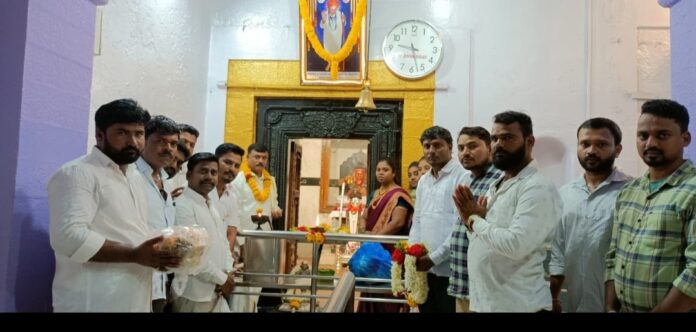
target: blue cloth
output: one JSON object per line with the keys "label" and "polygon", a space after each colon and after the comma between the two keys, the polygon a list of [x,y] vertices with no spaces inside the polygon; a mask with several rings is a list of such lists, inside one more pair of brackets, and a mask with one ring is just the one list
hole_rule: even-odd
{"label": "blue cloth", "polygon": [[381,244],[369,242],[367,243],[363,243],[357,251],[352,256],[348,263],[349,270],[357,277],[374,278],[380,278],[391,279],[391,256],[389,252],[383,248]]}

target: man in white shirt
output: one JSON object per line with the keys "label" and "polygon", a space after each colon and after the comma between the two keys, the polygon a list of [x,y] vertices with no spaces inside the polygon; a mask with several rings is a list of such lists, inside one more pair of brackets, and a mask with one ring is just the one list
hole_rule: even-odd
{"label": "man in white shirt", "polygon": [[214,154],[208,153],[197,153],[189,158],[187,176],[188,186],[177,201],[176,208],[176,224],[183,226],[199,225],[205,228],[208,233],[209,245],[201,259],[202,271],[190,276],[177,273],[172,287],[177,296],[173,306],[174,312],[211,312],[215,306],[220,296],[228,297],[234,288],[232,265],[232,259],[226,234],[226,227],[208,194],[215,189],[218,176],[218,161]]}
{"label": "man in white shirt", "polygon": [[[169,164],[164,167],[163,168],[168,175],[167,180],[170,180],[176,176],[182,169],[183,164],[187,161],[190,156],[188,150],[185,146],[181,140],[177,144],[177,149],[174,155],[174,160]],[[170,188],[173,183],[170,181],[166,181]]]}
{"label": "man in white shirt", "polygon": [[147,201],[142,177],[131,164],[137,160],[144,145],[145,125],[150,118],[150,114],[131,99],[120,99],[101,106],[95,114],[97,144],[89,154],[66,164],[53,175],[48,184],[48,193],[50,209],[50,241],[56,257],[56,269],[53,284],[53,307],[56,312],[145,312],[151,311],[152,277],[152,268],[176,267],[181,259],[171,253],[158,251],[155,245],[162,241],[162,236],[147,239],[150,232],[147,222]]}
{"label": "man in white shirt", "polygon": [[468,229],[469,247],[467,256],[469,280],[470,310],[474,312],[535,312],[551,310],[551,295],[544,274],[543,263],[547,256],[546,243],[550,241],[560,219],[561,207],[560,197],[552,182],[539,173],[533,162],[532,151],[535,141],[530,117],[520,112],[508,111],[496,115],[491,133],[493,165],[505,173],[490,186],[487,196],[479,202],[475,201],[469,188],[460,186],[455,193],[455,201],[461,217]]}
{"label": "man in white shirt", "polygon": [[[239,244],[236,240],[237,236],[237,231],[241,228],[239,215],[240,211],[239,207],[239,203],[231,184],[239,172],[245,151],[237,145],[230,143],[223,143],[216,148],[215,154],[218,158],[219,174],[218,183],[215,190],[210,193],[211,199],[218,203],[217,207],[223,221],[227,226],[227,236],[233,258],[233,262],[239,259]],[[248,295],[233,295],[228,298],[230,307],[235,312],[251,312],[252,304]],[[239,287],[236,291],[245,292],[249,291],[248,287]],[[235,281],[242,281],[240,276],[236,278]]]}
{"label": "man in white shirt", "polygon": [[215,190],[211,194],[211,198],[218,203],[218,209],[224,222],[227,224],[227,237],[230,245],[230,249],[234,257],[236,256],[235,251],[236,237],[237,231],[240,226],[238,201],[230,184],[236,177],[239,172],[245,151],[237,145],[230,143],[223,143],[216,148],[215,154],[218,159],[219,179]]}
{"label": "man in white shirt", "polygon": [[455,188],[461,184],[468,184],[469,178],[461,164],[452,155],[452,136],[448,130],[437,125],[424,131],[420,138],[424,151],[425,158],[431,167],[429,171],[421,176],[417,188],[417,198],[414,215],[409,235],[409,244],[424,243],[430,253],[419,258],[416,263],[418,271],[428,271],[428,282],[429,292],[426,302],[419,306],[420,312],[455,312],[455,300],[447,292],[451,272],[450,267],[450,242],[453,228],[458,221],[458,214],[452,198]]}
{"label": "man in white shirt", "polygon": [[614,163],[622,150],[620,129],[616,123],[606,118],[591,118],[579,126],[577,133],[577,153],[578,159],[585,172],[583,176],[576,180],[563,186],[560,190],[563,206],[562,218],[553,243],[551,260],[549,266],[551,277],[550,287],[554,312],[562,312],[560,297],[561,290],[564,280],[567,288],[567,312],[604,312],[604,275],[606,267],[605,255],[609,250],[616,199],[621,188],[631,178],[614,167]]}
{"label": "man in white shirt", "polygon": [[[282,211],[278,205],[276,181],[274,177],[270,175],[266,169],[269,156],[268,148],[262,144],[256,143],[250,145],[247,150],[247,162],[242,164],[240,171],[231,184],[233,193],[237,198],[240,213],[239,214],[240,225],[243,230],[255,230],[258,226],[250,220],[252,215],[257,215],[257,209],[264,215],[274,219],[282,217]],[[275,258],[278,249],[272,240],[262,239],[253,239],[254,246],[248,250],[253,250],[253,261],[244,261],[245,271],[262,272],[278,272],[272,270],[275,266]],[[258,303],[258,307],[280,305],[280,298],[260,296]],[[240,251],[243,259],[246,239],[242,238],[237,239],[241,246]],[[269,223],[260,224],[261,230],[271,230],[273,226]],[[275,289],[262,289],[263,292],[275,292]]]}
{"label": "man in white shirt", "polygon": [[[135,163],[138,170],[143,176],[145,183],[144,189],[147,195],[148,215],[148,223],[151,229],[159,231],[174,225],[175,209],[168,184],[165,184],[166,173],[162,167],[172,163],[179,139],[179,129],[174,121],[164,116],[159,115],[152,118],[145,126],[145,145],[141,156]],[[166,272],[153,271],[152,300],[152,312],[164,312],[165,305],[172,300],[168,297],[168,276]]]}
{"label": "man in white shirt", "polygon": [[[193,154],[199,135],[199,131],[194,127],[188,124],[180,123],[178,125],[180,132],[180,142],[187,148],[189,156]],[[169,185],[173,188],[171,195],[176,199],[187,186],[186,178],[187,170],[187,166],[185,162],[180,168],[180,172],[170,180],[171,184]]]}

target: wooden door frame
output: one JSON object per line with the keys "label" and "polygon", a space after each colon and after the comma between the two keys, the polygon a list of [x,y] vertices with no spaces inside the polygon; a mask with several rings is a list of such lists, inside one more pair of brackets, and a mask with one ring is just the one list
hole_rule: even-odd
{"label": "wooden door frame", "polygon": [[[368,162],[368,193],[376,188],[375,176],[376,161],[382,158],[392,158],[397,163],[396,168],[401,170],[401,146],[403,119],[403,100],[384,101],[376,101],[377,111],[361,112],[354,108],[355,100],[331,100],[258,98],[257,103],[256,126],[256,142],[266,145],[270,149],[269,168],[270,173],[275,176],[278,189],[278,203],[284,211],[287,204],[288,159],[290,139],[317,138],[363,139],[369,141]],[[274,221],[274,229],[286,229],[285,221]]]}

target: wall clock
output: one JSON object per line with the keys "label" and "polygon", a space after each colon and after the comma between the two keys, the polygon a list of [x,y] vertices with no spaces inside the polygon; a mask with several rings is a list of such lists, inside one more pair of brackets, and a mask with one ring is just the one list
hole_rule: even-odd
{"label": "wall clock", "polygon": [[439,33],[433,26],[426,22],[418,20],[407,20],[396,25],[385,37],[383,44],[383,53],[384,61],[388,68],[396,75],[402,78],[412,80],[420,79],[429,75],[435,71],[441,62],[443,54],[443,42]]}

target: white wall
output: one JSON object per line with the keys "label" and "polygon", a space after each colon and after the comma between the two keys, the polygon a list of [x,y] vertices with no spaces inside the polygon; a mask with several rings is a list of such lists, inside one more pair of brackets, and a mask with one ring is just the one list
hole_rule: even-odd
{"label": "white wall", "polygon": [[[540,161],[543,171],[559,185],[579,175],[580,171],[575,154],[575,132],[578,125],[589,117],[606,116],[618,122],[624,131],[625,149],[618,164],[633,176],[645,169],[635,151],[634,133],[637,113],[639,109],[638,55],[640,27],[669,27],[669,11],[658,6],[656,0],[372,0],[371,5],[370,36],[370,60],[381,59],[382,38],[391,27],[401,20],[417,18],[431,22],[442,31],[445,42],[444,60],[436,74],[435,122],[449,129],[455,135],[463,125],[479,125],[490,129],[492,115],[507,109],[525,110],[533,117],[537,139],[535,157]],[[232,1],[228,0],[182,0],[154,1],[112,0],[105,8],[104,44],[101,56],[96,58],[93,106],[97,106],[116,95],[133,95],[151,108],[156,107],[179,121],[187,121],[202,128],[203,138],[199,150],[212,150],[223,140],[227,65],[228,59],[270,59],[299,60],[299,28],[297,2],[293,0]],[[656,79],[661,80],[663,68],[656,68]],[[115,16],[119,22],[107,22],[109,15]],[[173,8],[162,11],[156,8],[165,5]],[[652,86],[668,86],[668,83],[657,83]]]}
{"label": "white wall", "polygon": [[[154,0],[110,0],[103,10],[100,54],[94,57],[91,106],[91,120],[98,106],[119,98],[134,98],[153,115],[163,114],[178,122],[189,123],[204,133],[204,123],[207,100],[206,92],[210,30],[211,3],[206,1]],[[94,121],[90,120],[88,148],[94,144]],[[195,150],[202,151],[206,136],[202,135]]]}

